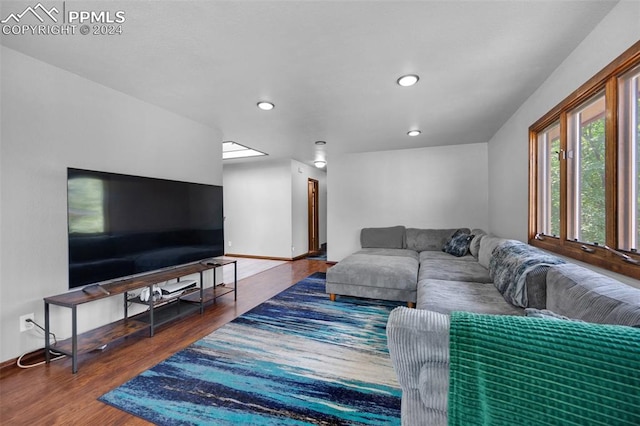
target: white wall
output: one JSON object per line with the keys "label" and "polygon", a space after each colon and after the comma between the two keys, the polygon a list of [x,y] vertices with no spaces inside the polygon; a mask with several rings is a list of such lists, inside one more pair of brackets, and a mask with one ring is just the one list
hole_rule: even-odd
{"label": "white wall", "polygon": [[[489,142],[489,227],[491,232],[504,237],[527,241],[528,222],[528,129],[531,125],[632,45],[640,39],[640,2],[632,1],[622,1],[615,7],[572,53],[500,129]],[[617,276],[621,280],[631,282],[629,278]],[[637,280],[633,280],[638,287]]]}
{"label": "white wall", "polygon": [[278,160],[274,161],[256,162],[234,164],[225,164],[223,170],[226,252],[234,254],[286,258],[291,258],[291,243],[292,239],[291,216],[292,212],[290,160]]}
{"label": "white wall", "polygon": [[381,227],[399,225],[418,228],[444,228],[453,227],[488,228],[488,194],[487,143],[449,146],[343,155],[329,158],[330,169],[327,174],[328,198],[328,260],[338,261],[360,248],[359,233],[362,227]]}
{"label": "white wall", "polygon": [[224,189],[225,229],[226,253],[288,259],[308,253],[307,195],[308,178],[318,179],[320,187],[320,216],[321,242],[326,242],[326,174],[310,166],[294,160],[279,160],[231,164],[225,164],[223,173]]}
{"label": "white wall", "polygon": [[[43,347],[44,339],[33,332],[19,333],[18,316],[33,312],[38,323],[43,324],[43,298],[68,291],[66,176],[66,167],[77,167],[211,184],[222,184],[220,132],[44,63],[2,46],[1,95],[0,181],[1,185],[0,259],[2,266],[0,273],[0,360],[12,359],[25,352]],[[81,306],[78,312],[80,329],[85,330],[119,318],[122,312],[122,298],[111,298],[101,302]],[[60,339],[70,335],[70,309],[52,307],[52,329]]]}

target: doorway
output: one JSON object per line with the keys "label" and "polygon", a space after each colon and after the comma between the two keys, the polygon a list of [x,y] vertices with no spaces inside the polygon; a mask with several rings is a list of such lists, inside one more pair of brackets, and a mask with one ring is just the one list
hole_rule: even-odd
{"label": "doorway", "polygon": [[319,184],[317,180],[309,178],[308,181],[308,238],[309,244],[308,251],[309,255],[315,255],[320,252],[319,239]]}

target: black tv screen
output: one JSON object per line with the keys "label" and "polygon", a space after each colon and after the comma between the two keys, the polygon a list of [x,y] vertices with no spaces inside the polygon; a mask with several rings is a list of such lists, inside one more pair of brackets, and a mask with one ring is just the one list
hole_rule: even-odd
{"label": "black tv screen", "polygon": [[69,168],[67,181],[68,199],[69,289],[90,284],[102,283],[167,268],[204,260],[224,254],[223,207],[223,186],[192,183]]}

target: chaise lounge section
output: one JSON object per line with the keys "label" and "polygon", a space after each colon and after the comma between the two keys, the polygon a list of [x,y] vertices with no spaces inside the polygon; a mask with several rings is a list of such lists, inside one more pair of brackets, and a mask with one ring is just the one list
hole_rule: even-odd
{"label": "chaise lounge section", "polygon": [[362,250],[358,251],[347,257],[327,271],[326,292],[330,294],[333,301],[337,295],[350,296],[384,300],[405,301],[412,307],[416,301],[416,288],[419,266],[419,253],[406,246],[405,229],[404,225],[385,228],[366,228],[362,229],[360,238]]}

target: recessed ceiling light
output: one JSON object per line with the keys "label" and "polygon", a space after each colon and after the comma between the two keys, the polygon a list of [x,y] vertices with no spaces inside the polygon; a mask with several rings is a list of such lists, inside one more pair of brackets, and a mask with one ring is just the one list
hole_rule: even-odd
{"label": "recessed ceiling light", "polygon": [[316,160],[315,162],[314,160],[314,165],[318,168],[324,168],[326,165],[326,161],[322,160]]}
{"label": "recessed ceiling light", "polygon": [[317,145],[326,145],[327,142],[325,141],[319,140],[314,143]]}
{"label": "recessed ceiling light", "polygon": [[407,133],[408,136],[417,136],[421,134],[421,131],[419,130],[412,130]]}
{"label": "recessed ceiling light", "polygon": [[262,110],[268,111],[273,109],[275,106],[273,103],[264,101],[261,101],[257,103],[258,108],[259,108]]}
{"label": "recessed ceiling light", "polygon": [[411,86],[417,83],[419,79],[419,75],[406,75],[401,77],[397,80],[397,84],[401,86],[406,87]]}

